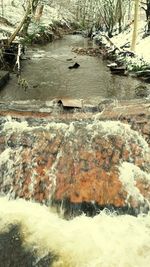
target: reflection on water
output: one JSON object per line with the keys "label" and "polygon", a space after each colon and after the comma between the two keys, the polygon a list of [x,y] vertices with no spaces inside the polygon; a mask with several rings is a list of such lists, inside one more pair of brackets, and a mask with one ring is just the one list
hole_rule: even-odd
{"label": "reflection on water", "polygon": [[[29,49],[28,54],[31,59],[25,62],[22,74],[22,76],[28,83],[28,87],[26,91],[16,83],[17,79],[14,75],[11,81],[1,92],[1,100],[26,100],[30,99],[50,100],[56,97],[65,97],[89,99],[97,102],[103,98],[107,98],[130,99],[135,97],[134,87],[140,82],[130,77],[116,76],[112,76],[104,61],[100,58],[78,55],[72,52],[71,51],[73,47],[84,47],[93,46],[94,44],[81,36],[73,35],[71,36],[65,36],[63,40],[59,40],[42,47],[37,46]],[[81,68],[69,70],[68,67],[77,61],[80,65]],[[73,59],[70,61],[67,59]]]}

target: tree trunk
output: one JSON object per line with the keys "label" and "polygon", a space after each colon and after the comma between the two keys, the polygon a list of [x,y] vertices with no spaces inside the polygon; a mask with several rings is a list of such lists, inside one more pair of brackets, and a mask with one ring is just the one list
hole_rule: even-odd
{"label": "tree trunk", "polygon": [[122,31],[122,5],[121,0],[119,0],[118,3],[118,8],[119,16],[118,20],[119,28],[119,33],[123,32]]}
{"label": "tree trunk", "polygon": [[18,26],[15,31],[10,37],[8,41],[8,45],[10,45],[13,41],[17,35],[20,31],[24,24],[30,12],[30,2],[27,7],[26,13],[25,14],[22,20]]}
{"label": "tree trunk", "polygon": [[41,5],[36,8],[35,15],[35,21],[39,22],[41,17],[43,13],[44,5],[43,4]]}
{"label": "tree trunk", "polygon": [[28,30],[31,20],[32,19],[28,16],[31,14],[31,11],[30,11],[24,22],[24,24],[23,24],[21,32],[22,36],[27,36],[28,34]]}
{"label": "tree trunk", "polygon": [[28,30],[31,20],[31,16],[28,16],[32,14],[32,13],[34,14],[36,10],[39,0],[28,0],[30,4],[30,8],[29,13],[25,20],[23,25],[22,32],[23,35],[27,35],[28,34]]}
{"label": "tree trunk", "polygon": [[148,24],[147,23],[148,28],[147,26],[147,31],[150,32],[150,1],[148,0],[147,1],[147,3],[146,16]]}
{"label": "tree trunk", "polygon": [[140,0],[135,0],[134,15],[134,21],[133,32],[132,36],[131,51],[133,51],[134,53],[136,46],[137,35],[138,29],[138,20],[139,10],[139,6]]}
{"label": "tree trunk", "polygon": [[1,12],[2,18],[4,15],[4,4],[3,0],[1,0]]}
{"label": "tree trunk", "polygon": [[123,32],[122,31],[122,19],[121,16],[118,20],[119,28],[119,33]]}
{"label": "tree trunk", "polygon": [[131,20],[131,12],[132,8],[131,7],[131,1],[129,1],[128,6],[128,20]]}
{"label": "tree trunk", "polygon": [[147,29],[147,33],[150,34],[150,17],[149,19],[148,23],[147,27],[148,25]]}

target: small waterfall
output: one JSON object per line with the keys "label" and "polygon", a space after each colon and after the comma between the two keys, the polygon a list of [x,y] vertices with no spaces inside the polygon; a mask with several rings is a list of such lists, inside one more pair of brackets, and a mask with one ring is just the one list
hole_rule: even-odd
{"label": "small waterfall", "polygon": [[[84,41],[82,37],[66,36],[63,40],[49,45],[42,51],[30,51],[31,61],[25,66],[23,78],[28,81],[29,88],[25,90],[17,85],[16,76],[1,93],[1,100],[7,101],[0,103],[0,239],[0,267],[140,267],[149,267],[150,261],[150,215],[149,211],[150,191],[150,150],[149,143],[143,135],[149,136],[148,123],[142,135],[127,124],[115,120],[128,117],[126,111],[134,107],[125,104],[123,108],[115,101],[110,100],[110,97],[122,99],[136,98],[134,89],[139,81],[126,77],[112,76],[108,71],[102,60],[90,57],[82,57],[78,55],[77,59],[81,67],[76,73],[68,70],[69,58],[75,60],[74,55],[69,48],[73,46],[82,46]],[[76,114],[72,109],[70,113],[58,106],[58,101],[50,101],[54,98],[66,97],[86,99],[97,106],[83,106],[81,112]],[[139,101],[136,107],[140,115],[140,123],[146,119],[144,105]],[[108,118],[113,119],[114,113],[118,114],[113,121],[102,121]],[[145,108],[149,111],[149,102]],[[91,69],[95,69],[92,76]],[[97,112],[92,115],[90,111]],[[100,109],[102,113],[97,113]],[[109,99],[101,101],[108,97]]]}
{"label": "small waterfall", "polygon": [[58,116],[54,118],[35,117],[3,116],[0,120],[0,166],[1,170],[0,179],[0,262],[3,267],[10,263],[10,267],[80,267],[149,267],[150,257],[150,217],[149,213],[150,187],[149,161],[150,149],[146,140],[136,131],[131,129],[130,125],[115,121],[100,121],[97,116],[84,119],[63,119]]}
{"label": "small waterfall", "polygon": [[148,144],[142,136],[128,125],[117,121],[82,120],[70,121],[53,121],[46,119],[36,119],[30,118],[22,120],[19,118],[6,117],[1,120],[1,145],[0,164],[1,168],[0,189],[2,195],[9,195],[11,199],[22,198],[39,202],[51,207],[52,203],[59,206],[61,205],[67,214],[75,213],[80,214],[84,212],[90,215],[95,215],[101,209],[106,208],[118,209],[130,213],[134,210],[135,214],[139,213],[142,209],[145,213],[149,208],[149,191],[150,185],[149,164],[149,148]]}

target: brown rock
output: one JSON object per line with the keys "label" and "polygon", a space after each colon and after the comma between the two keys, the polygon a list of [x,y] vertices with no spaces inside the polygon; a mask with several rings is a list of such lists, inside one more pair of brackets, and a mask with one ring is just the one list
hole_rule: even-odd
{"label": "brown rock", "polygon": [[[148,157],[142,146],[136,138],[128,136],[127,140],[122,136],[112,133],[107,135],[101,131],[95,134],[95,127],[92,132],[88,132],[86,127],[89,123],[93,124],[93,120],[91,120],[91,114],[85,114],[79,113],[69,114],[57,114],[56,120],[58,124],[63,121],[68,126],[73,119],[75,130],[67,135],[63,127],[57,128],[51,126],[48,131],[40,119],[41,128],[36,128],[30,133],[25,131],[18,134],[13,132],[8,139],[8,144],[6,144],[6,133],[0,137],[0,152],[9,145],[11,148],[11,158],[13,161],[13,167],[11,171],[11,176],[9,188],[13,185],[13,192],[15,196],[27,199],[33,199],[36,201],[47,204],[53,195],[54,201],[61,201],[67,199],[73,204],[84,202],[91,203],[96,203],[100,206],[107,206],[112,205],[115,207],[125,207],[126,203],[127,193],[123,187],[119,179],[119,167],[122,162],[129,162],[136,165],[144,171],[148,171],[149,161]],[[125,114],[123,120],[137,129],[139,129],[139,133],[149,138],[149,126],[148,117],[144,109],[144,120],[136,119],[137,112],[142,112],[143,108],[139,104],[137,107],[122,109]],[[138,178],[136,186],[147,200],[150,200],[150,184],[140,177]],[[32,118],[30,125],[38,125],[38,119],[45,118],[44,121],[53,122],[54,118],[47,114],[29,113],[25,112],[28,119]],[[121,113],[120,106],[110,110],[106,109],[102,115],[101,119],[118,119]],[[131,197],[129,201],[132,207],[138,207],[139,202]],[[1,172],[1,187],[2,189],[5,177],[7,169]],[[16,118],[22,114],[10,113]],[[8,111],[4,114],[10,115]],[[31,188],[31,180],[33,184]],[[93,138],[93,131],[95,137]]]}

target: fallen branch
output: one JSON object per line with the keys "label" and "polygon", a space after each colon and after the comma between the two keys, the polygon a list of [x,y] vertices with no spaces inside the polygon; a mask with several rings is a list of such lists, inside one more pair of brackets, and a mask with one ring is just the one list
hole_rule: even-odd
{"label": "fallen branch", "polygon": [[116,51],[116,49],[120,51],[120,48],[115,45],[107,35],[103,34],[100,35],[106,38],[106,39],[110,44],[110,45],[114,47],[115,49]]}
{"label": "fallen branch", "polygon": [[22,27],[23,26],[25,21],[28,16],[29,15],[31,6],[30,5],[30,1],[29,4],[28,4],[26,12],[22,20],[18,26],[15,31],[10,37],[8,41],[8,46],[12,43],[17,35],[20,31]]}
{"label": "fallen branch", "polygon": [[135,53],[130,51],[124,50],[122,49],[128,44],[130,44],[128,43],[130,42],[126,43],[120,47],[116,46],[110,39],[107,35],[102,34],[100,34],[106,38],[106,39],[110,44],[110,45],[114,47],[115,48],[111,51],[109,52],[111,53],[115,53],[117,49],[119,52],[119,54],[122,54],[126,56],[127,55],[133,57],[135,56]]}

